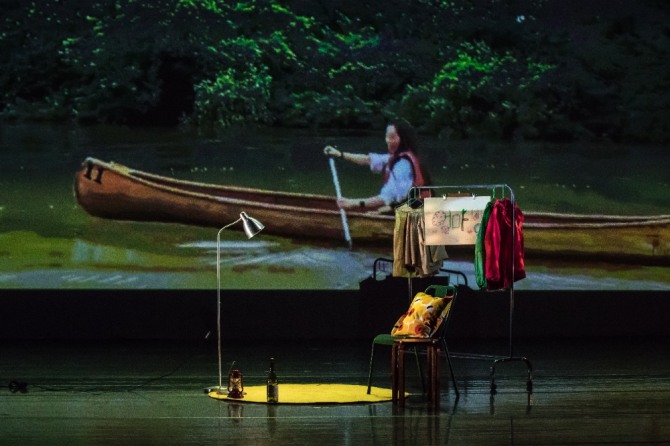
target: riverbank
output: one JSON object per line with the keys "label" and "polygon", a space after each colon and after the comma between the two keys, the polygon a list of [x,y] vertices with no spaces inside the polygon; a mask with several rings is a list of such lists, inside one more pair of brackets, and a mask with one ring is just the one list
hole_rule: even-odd
{"label": "riverbank", "polygon": [[[215,229],[175,225],[123,222],[93,218],[78,206],[72,192],[73,176],[87,155],[120,162],[149,171],[185,179],[298,192],[334,194],[327,163],[320,150],[326,142],[355,151],[383,149],[382,136],[363,132],[348,134],[298,132],[275,129],[261,135],[238,129],[229,135],[205,136],[176,131],[99,126],[91,127],[20,125],[4,127],[0,135],[0,169],[3,194],[0,198],[0,268],[3,273],[0,288],[46,287],[102,288],[125,283],[126,288],[148,288],[213,289],[215,285]],[[667,152],[649,149],[652,157],[639,157],[634,147],[604,147],[587,158],[579,145],[511,144],[423,140],[422,149],[436,184],[507,183],[513,187],[521,209],[604,214],[667,214]],[[235,289],[260,287],[264,289],[356,289],[358,282],[369,275],[375,258],[391,256],[391,248],[374,250],[357,248],[350,252],[343,246],[303,244],[290,239],[261,234],[262,247],[246,249],[243,236],[235,231],[223,231],[225,265],[222,270],[225,287]],[[566,259],[539,260],[528,258],[529,279],[520,283],[520,287],[542,276],[541,287],[579,283],[588,289],[621,286],[625,289],[668,283],[669,269],[635,264],[604,265],[596,262],[576,263]],[[355,165],[337,165],[343,190],[348,196],[366,196],[378,190],[380,179]],[[74,270],[83,282],[62,280]]]}

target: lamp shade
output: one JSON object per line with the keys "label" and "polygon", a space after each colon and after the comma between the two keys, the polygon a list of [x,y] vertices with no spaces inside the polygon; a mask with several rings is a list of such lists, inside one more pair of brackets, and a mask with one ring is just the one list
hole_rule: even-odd
{"label": "lamp shade", "polygon": [[256,219],[247,215],[246,212],[240,212],[240,219],[242,220],[244,231],[247,237],[251,238],[257,234],[264,229],[264,225]]}

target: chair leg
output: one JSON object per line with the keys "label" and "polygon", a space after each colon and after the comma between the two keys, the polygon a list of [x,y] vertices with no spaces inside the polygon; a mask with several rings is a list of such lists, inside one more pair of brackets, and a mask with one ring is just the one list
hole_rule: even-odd
{"label": "chair leg", "polygon": [[370,360],[369,367],[369,374],[368,379],[367,394],[370,394],[371,392],[372,378],[374,362],[375,345],[374,341],[372,344]]}
{"label": "chair leg", "polygon": [[400,343],[398,344],[394,344],[394,350],[393,357],[397,359],[392,362],[394,375],[393,386],[397,391],[395,391],[397,404],[401,407],[405,407],[405,380],[404,357],[405,357],[404,344]]}
{"label": "chair leg", "polygon": [[441,339],[443,348],[445,353],[446,359],[449,369],[456,397],[457,399],[460,396],[452,366],[450,355],[447,345],[446,340],[443,338]]}
{"label": "chair leg", "polygon": [[399,399],[399,387],[400,383],[399,374],[400,371],[398,367],[398,352],[401,346],[395,342],[391,348],[391,379],[392,401],[393,405],[400,404]]}
{"label": "chair leg", "polygon": [[[372,343],[369,367],[368,381],[367,388],[367,394],[371,393],[372,382],[372,378],[374,370],[374,360],[376,343]],[[413,347],[418,372],[421,380],[422,390],[425,395],[426,392],[426,382],[423,369],[421,363],[418,352],[417,348]],[[451,368],[451,363],[448,355],[448,351],[445,344],[445,352],[447,352],[447,359],[449,363],[449,367],[452,375],[452,379],[454,383],[454,387],[456,388],[456,384],[452,369]],[[456,389],[457,395],[459,391]]]}
{"label": "chair leg", "polygon": [[424,376],[419,358],[418,352],[416,347],[414,347],[414,353],[417,365],[418,372],[420,377],[422,386],[422,390],[425,395],[426,392],[426,385],[425,381]]}
{"label": "chair leg", "polygon": [[440,393],[440,377],[439,356],[440,352],[439,347],[439,343],[435,342],[428,346],[427,347],[428,362],[429,372],[428,374],[429,378],[429,400],[434,409],[439,409]]}

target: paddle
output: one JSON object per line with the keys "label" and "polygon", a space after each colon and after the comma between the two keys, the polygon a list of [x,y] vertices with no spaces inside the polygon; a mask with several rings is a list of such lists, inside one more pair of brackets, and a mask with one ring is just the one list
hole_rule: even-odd
{"label": "paddle", "polygon": [[[338,199],[342,198],[340,186],[335,164],[334,158],[329,157],[329,162],[333,181],[336,193]],[[350,249],[352,248],[352,242],[351,237],[349,232],[349,228],[346,215],[344,209],[340,208],[340,214],[342,222],[344,233],[345,239]]]}

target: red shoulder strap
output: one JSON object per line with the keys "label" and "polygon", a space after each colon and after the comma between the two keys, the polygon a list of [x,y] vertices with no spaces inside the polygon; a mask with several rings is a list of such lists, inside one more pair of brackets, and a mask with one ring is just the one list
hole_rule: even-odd
{"label": "red shoulder strap", "polygon": [[426,179],[424,178],[422,170],[421,171],[419,160],[413,152],[406,151],[399,155],[400,158],[405,158],[409,160],[412,166],[413,172],[414,181],[413,182],[413,186],[426,186]]}
{"label": "red shoulder strap", "polygon": [[[413,178],[413,182],[412,186],[415,187],[428,186],[426,179],[423,174],[418,158],[414,153],[409,151],[405,151],[398,155],[398,159],[404,158],[408,160],[412,166]],[[431,190],[422,190],[420,195],[422,198],[431,197]],[[387,167],[384,173],[384,182],[386,183],[390,174],[391,169]]]}

